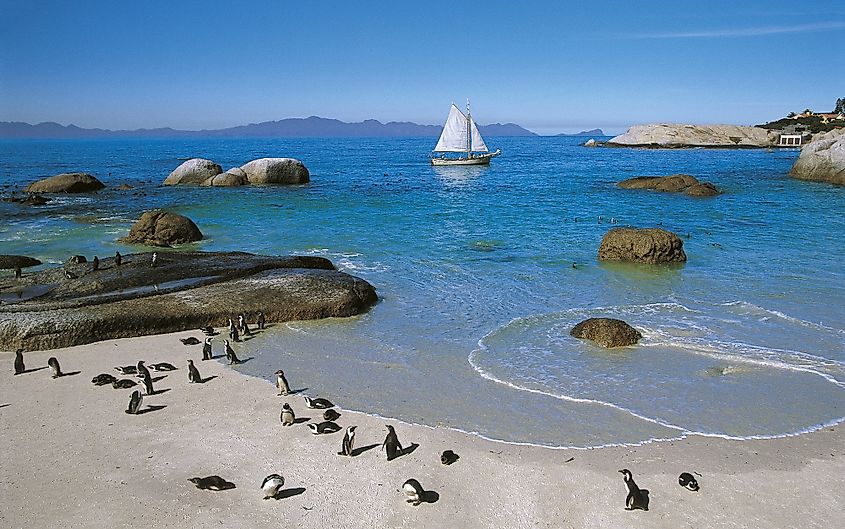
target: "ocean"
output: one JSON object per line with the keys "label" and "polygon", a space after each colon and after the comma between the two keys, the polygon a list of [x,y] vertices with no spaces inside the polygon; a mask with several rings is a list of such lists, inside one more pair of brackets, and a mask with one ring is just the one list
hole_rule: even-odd
{"label": "ocean", "polygon": [[[554,447],[588,447],[645,442],[697,434],[743,439],[791,435],[841,421],[845,412],[845,188],[788,178],[798,150],[658,150],[583,148],[581,137],[490,137],[487,144],[504,152],[489,167],[433,168],[426,162],[432,138],[0,141],[0,187],[4,195],[39,178],[63,172],[89,171],[109,186],[93,195],[57,197],[43,208],[0,202],[0,253],[31,255],[54,267],[74,254],[108,256],[146,250],[116,243],[145,209],[166,208],[194,219],[207,238],[187,249],[325,256],[341,270],[368,280],[378,289],[379,303],[367,313],[353,318],[279,324],[242,345],[238,355],[256,357],[237,370],[269,380],[283,367],[293,388],[333,400],[342,407],[429,426],[454,428],[492,439]],[[209,157],[226,169],[266,155],[300,158],[311,171],[311,182],[303,186],[223,188],[163,187],[160,182],[186,158]],[[689,261],[680,267],[599,263],[595,254],[606,230],[625,225],[665,228],[682,236]],[[609,351],[568,336],[572,326],[587,317],[621,317],[644,334],[640,345]],[[614,183],[633,176],[687,173],[717,185],[725,194],[712,199],[617,188]]]}

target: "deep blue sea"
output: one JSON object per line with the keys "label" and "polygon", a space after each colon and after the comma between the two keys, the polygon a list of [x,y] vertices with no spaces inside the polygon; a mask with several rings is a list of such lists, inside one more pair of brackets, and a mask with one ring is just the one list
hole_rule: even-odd
{"label": "deep blue sea", "polygon": [[[426,161],[433,139],[241,139],[0,142],[0,189],[6,194],[39,178],[73,170],[91,172],[110,187],[94,195],[59,197],[43,208],[0,202],[0,253],[32,255],[54,266],[76,253],[104,256],[141,250],[116,243],[142,211],[163,207],[193,218],[207,238],[190,249],[321,255],[376,286],[381,302],[362,317],[278,325],[241,346],[242,354],[257,358],[237,369],[269,380],[276,369],[284,368],[293,386],[338,402],[342,407],[432,426],[446,426],[505,441],[579,447],[675,438],[692,433],[742,438],[777,436],[805,431],[842,420],[845,411],[845,188],[788,178],[797,150],[657,150],[582,148],[583,138],[491,138],[487,144],[504,152],[486,168],[433,168]],[[310,184],[290,187],[198,188],[159,185],[184,159],[203,156],[229,168],[266,155],[301,158],[312,174]],[[662,227],[682,235],[689,260],[684,266],[648,266],[598,263],[596,256],[601,237],[612,226]],[[639,346],[608,351],[568,336],[571,326],[591,316],[620,317],[643,331]],[[616,188],[625,177],[690,173],[725,190],[722,196],[706,199]],[[135,187],[127,192],[115,188],[124,182]]]}

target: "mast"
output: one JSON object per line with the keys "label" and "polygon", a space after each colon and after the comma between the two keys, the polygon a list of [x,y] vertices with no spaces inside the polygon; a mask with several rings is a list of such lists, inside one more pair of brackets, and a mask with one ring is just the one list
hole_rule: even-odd
{"label": "mast", "polygon": [[467,109],[466,120],[467,142],[467,159],[471,158],[472,137],[471,134],[471,124],[470,103],[467,97]]}

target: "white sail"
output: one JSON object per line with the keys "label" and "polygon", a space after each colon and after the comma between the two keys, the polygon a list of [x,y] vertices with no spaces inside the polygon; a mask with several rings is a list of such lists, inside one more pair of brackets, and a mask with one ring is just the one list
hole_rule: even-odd
{"label": "white sail", "polygon": [[[452,103],[449,114],[438,142],[434,150],[437,152],[466,152],[468,147],[467,128],[467,117]],[[480,135],[477,136],[483,145]]]}
{"label": "white sail", "polygon": [[470,115],[469,122],[470,122],[471,138],[471,150],[478,152],[488,152],[488,149],[474,121]]}

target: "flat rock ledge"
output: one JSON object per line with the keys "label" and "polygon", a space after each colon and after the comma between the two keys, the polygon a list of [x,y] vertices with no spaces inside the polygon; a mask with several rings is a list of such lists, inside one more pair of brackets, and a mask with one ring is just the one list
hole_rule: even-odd
{"label": "flat rock ledge", "polygon": [[618,187],[626,189],[647,189],[665,192],[681,192],[686,195],[700,197],[707,197],[719,195],[720,191],[713,184],[699,181],[693,176],[685,174],[675,174],[667,176],[641,176],[628,179],[622,181],[617,184]]}
{"label": "flat rock ledge", "polygon": [[798,158],[790,172],[791,176],[797,179],[830,183],[840,185],[845,185],[845,129],[836,129],[813,138],[813,141],[803,147]]}
{"label": "flat rock ledge", "polygon": [[618,261],[651,264],[674,263],[686,262],[687,258],[683,248],[683,241],[674,233],[657,228],[613,228],[606,233],[601,242],[597,257],[602,261]]}
{"label": "flat rock ledge", "polygon": [[633,126],[625,133],[608,140],[604,145],[615,147],[683,148],[696,147],[723,148],[765,148],[775,146],[779,138],[779,132],[756,127],[732,125],[653,124]]}
{"label": "flat rock ledge", "polygon": [[238,252],[159,252],[156,268],[151,267],[151,252],[123,256],[123,264],[118,267],[111,258],[100,260],[100,270],[93,271],[90,264],[67,265],[26,275],[20,281],[0,277],[0,292],[5,294],[16,289],[21,298],[11,303],[5,295],[0,305],[0,350],[43,350],[121,338],[197,329],[207,325],[223,327],[230,317],[242,312],[252,321],[263,310],[268,322],[278,322],[352,316],[363,313],[377,302],[375,288],[364,280],[336,270],[331,262],[324,258],[264,256]]}
{"label": "flat rock ledge", "polygon": [[0,255],[0,269],[13,269],[17,267],[24,268],[32,266],[36,266],[42,264],[40,260],[31,257],[18,255]]}
{"label": "flat rock ledge", "polygon": [[611,318],[590,318],[575,325],[570,332],[571,335],[577,338],[590,340],[605,348],[613,348],[633,345],[637,343],[642,337],[641,333],[624,321]]}

